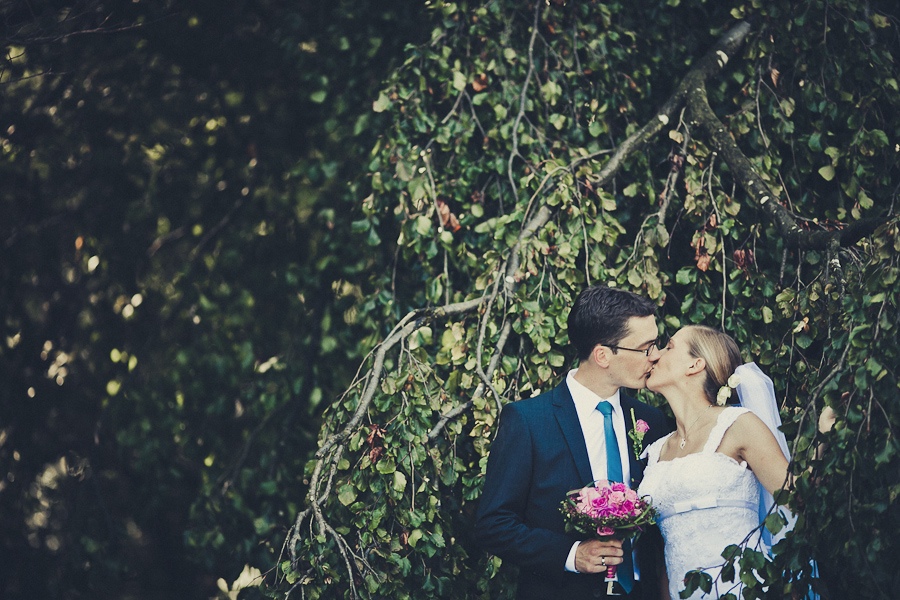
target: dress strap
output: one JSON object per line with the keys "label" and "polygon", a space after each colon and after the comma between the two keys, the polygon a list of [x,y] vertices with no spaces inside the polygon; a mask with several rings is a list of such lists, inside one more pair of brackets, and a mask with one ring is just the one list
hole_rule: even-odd
{"label": "dress strap", "polygon": [[702,452],[716,452],[724,436],[727,431],[737,418],[746,413],[751,412],[747,409],[742,407],[728,407],[719,413],[716,423],[711,430]]}

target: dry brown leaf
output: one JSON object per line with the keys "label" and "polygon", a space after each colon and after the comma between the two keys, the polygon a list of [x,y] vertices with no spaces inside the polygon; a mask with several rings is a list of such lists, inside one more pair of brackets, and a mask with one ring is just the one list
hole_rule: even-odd
{"label": "dry brown leaf", "polygon": [[451,211],[448,205],[445,201],[438,199],[436,202],[442,226],[453,232],[455,232],[461,229],[461,225],[456,216]]}
{"label": "dry brown leaf", "polygon": [[704,272],[708,270],[711,258],[709,254],[703,248],[702,251],[698,252],[695,256],[697,266],[700,270]]}
{"label": "dry brown leaf", "polygon": [[488,88],[488,78],[485,73],[481,73],[472,83],[473,90],[476,92],[481,92]]}
{"label": "dry brown leaf", "polygon": [[738,268],[746,271],[754,262],[754,257],[752,249],[740,249],[734,251],[733,256],[735,262]]}
{"label": "dry brown leaf", "polygon": [[375,424],[370,424],[369,427],[370,431],[366,439],[369,449],[368,455],[370,460],[373,464],[377,463],[384,451],[383,442],[386,430]]}

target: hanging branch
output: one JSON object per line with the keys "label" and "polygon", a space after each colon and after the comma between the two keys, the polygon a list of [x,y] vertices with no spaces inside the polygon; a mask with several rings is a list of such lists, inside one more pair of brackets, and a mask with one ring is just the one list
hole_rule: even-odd
{"label": "hanging branch", "polygon": [[[673,94],[653,117],[615,149],[611,157],[593,179],[600,188],[611,180],[623,165],[626,158],[642,148],[667,126],[671,118],[684,102],[690,86],[696,79],[709,77],[721,70],[727,62],[729,56],[739,49],[750,30],[749,24],[741,23],[725,34],[683,79]],[[516,243],[510,251],[510,257],[504,280],[507,294],[513,294],[520,257],[521,244],[547,223],[552,215],[550,208],[542,204],[537,213],[524,227]],[[429,441],[434,441],[449,420],[465,412],[484,392],[484,378],[471,399],[442,415],[439,421],[429,434]],[[570,164],[553,170],[544,177],[529,201],[529,207],[536,200],[554,174],[573,170],[577,165],[609,151],[600,151],[591,155],[574,159]],[[507,337],[501,334],[491,364],[499,363],[499,357]],[[665,206],[656,214],[664,216]],[[485,376],[489,377],[494,368],[489,368]],[[504,330],[508,335],[508,323]]]}
{"label": "hanging branch", "polygon": [[711,50],[704,55],[678,85],[674,92],[658,111],[656,115],[623,142],[596,177],[596,181],[605,183],[617,172],[626,158],[641,148],[667,126],[676,112],[683,104],[691,86],[696,80],[703,81],[720,71],[728,61],[728,57],[732,55],[740,48],[750,31],[750,24],[741,22],[723,35]]}
{"label": "hanging branch", "polygon": [[[511,331],[511,322],[507,320],[503,324],[486,371],[481,371],[479,362],[479,375],[481,380],[471,399],[442,414],[439,420],[429,433],[428,438],[429,442],[433,442],[439,435],[448,422],[468,410],[476,400],[482,397],[486,388],[494,389],[490,386],[491,379],[502,357],[502,353]],[[510,255],[502,279],[503,293],[508,296],[514,294],[517,283],[516,274],[520,265],[521,248],[524,242],[528,240],[550,220],[552,213],[548,207],[542,206],[535,216],[528,222],[521,232],[515,244],[510,251]],[[479,345],[482,341],[487,321],[487,311],[483,317],[480,335]],[[491,306],[499,290],[497,285],[497,290],[490,298],[487,307]]]}
{"label": "hanging branch", "polygon": [[534,47],[539,25],[540,10],[542,2],[538,0],[535,4],[531,37],[529,41],[528,52],[528,70],[520,93],[519,106],[518,112],[512,128],[512,149],[508,158],[507,172],[514,198],[518,193],[513,172],[513,164],[516,157],[522,158],[518,148],[519,141],[518,134],[518,128],[525,113],[526,107],[527,90],[534,71]]}
{"label": "hanging branch", "polygon": [[[809,249],[826,250],[830,247],[832,239],[837,239],[842,247],[852,246],[861,239],[873,233],[875,229],[886,221],[882,219],[865,219],[856,221],[841,229],[833,231],[809,231],[802,228],[794,217],[778,200],[778,196],[761,177],[729,132],[710,107],[706,87],[707,76],[702,70],[688,75],[689,84],[686,99],[692,123],[705,133],[714,148],[723,158],[737,181],[755,203],[764,211],[774,224],[789,247]],[[724,54],[720,56],[722,68],[727,62],[728,56]]]}

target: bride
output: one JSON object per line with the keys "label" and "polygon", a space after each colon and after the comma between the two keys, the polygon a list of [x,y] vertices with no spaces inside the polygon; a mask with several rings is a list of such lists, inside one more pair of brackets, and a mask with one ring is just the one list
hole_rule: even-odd
{"label": "bride", "polygon": [[[789,482],[787,445],[777,428],[780,423],[771,382],[752,362],[744,366],[737,345],[728,335],[705,326],[689,326],[681,329],[672,337],[647,379],[647,389],[663,394],[676,417],[676,431],[658,440],[645,450],[649,462],[638,491],[642,495],[649,495],[660,512],[659,525],[665,540],[665,562],[669,580],[668,595],[674,600],[684,588],[684,576],[690,570],[703,569],[713,577],[713,590],[709,597],[699,590],[689,598],[715,598],[730,591],[740,598],[739,583],[719,581],[717,577],[724,560],[721,555],[726,546],[748,540],[748,548],[760,544],[760,522],[771,503],[771,496]],[[823,412],[819,425],[825,431],[833,421],[833,412]],[[739,392],[742,404],[760,406],[752,411],[745,407],[724,405],[736,402]],[[760,493],[764,508],[760,510]]]}

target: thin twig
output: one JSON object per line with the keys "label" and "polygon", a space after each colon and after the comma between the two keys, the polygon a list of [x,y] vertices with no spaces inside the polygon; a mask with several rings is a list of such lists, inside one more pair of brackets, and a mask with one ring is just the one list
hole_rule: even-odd
{"label": "thin twig", "polygon": [[516,157],[521,158],[518,148],[518,128],[524,115],[525,111],[527,92],[534,70],[534,44],[537,36],[539,23],[540,10],[542,2],[539,0],[535,2],[534,17],[531,36],[528,49],[528,69],[523,83],[519,101],[519,109],[512,130],[512,148],[508,160],[508,176],[514,198],[518,196],[518,192],[513,173],[513,163]]}
{"label": "thin twig", "polygon": [[[723,277],[722,294],[721,327],[722,331],[725,331],[725,319],[727,296],[727,271],[725,245],[725,235],[721,234],[722,272]],[[717,205],[712,184],[713,181],[715,160],[717,156],[717,152],[712,152],[710,156],[710,161],[708,169],[707,187],[713,209],[717,219],[718,226],[721,232],[722,218]]]}
{"label": "thin twig", "polygon": [[487,327],[491,313],[491,309],[500,289],[500,277],[495,280],[494,290],[484,307],[480,320],[478,341],[476,347],[476,371],[483,383],[491,392],[497,405],[498,413],[502,406],[499,395],[482,366],[484,341],[486,336]]}

